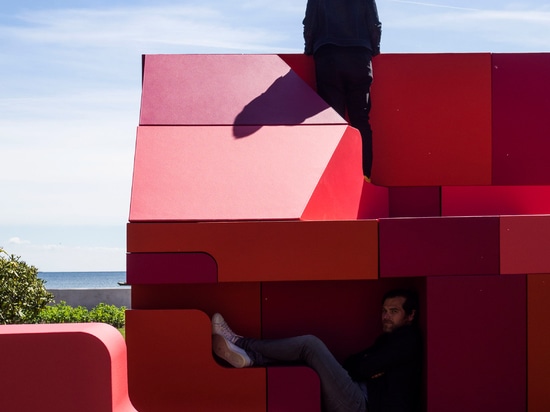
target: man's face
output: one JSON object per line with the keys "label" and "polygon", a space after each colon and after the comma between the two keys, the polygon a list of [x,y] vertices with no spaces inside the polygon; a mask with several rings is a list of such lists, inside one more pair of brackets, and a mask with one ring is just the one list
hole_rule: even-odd
{"label": "man's face", "polygon": [[383,332],[392,332],[398,328],[410,324],[413,320],[415,315],[414,311],[408,315],[404,312],[403,305],[406,299],[403,297],[395,297],[393,298],[389,298],[384,301],[382,308],[382,328]]}

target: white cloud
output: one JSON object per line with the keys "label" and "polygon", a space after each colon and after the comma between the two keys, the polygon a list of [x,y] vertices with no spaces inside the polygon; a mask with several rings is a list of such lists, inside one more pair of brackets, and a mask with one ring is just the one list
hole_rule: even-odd
{"label": "white cloud", "polygon": [[8,240],[9,245],[10,244],[19,245],[27,244],[30,244],[30,241],[26,240],[22,240],[21,238],[17,237],[13,237]]}

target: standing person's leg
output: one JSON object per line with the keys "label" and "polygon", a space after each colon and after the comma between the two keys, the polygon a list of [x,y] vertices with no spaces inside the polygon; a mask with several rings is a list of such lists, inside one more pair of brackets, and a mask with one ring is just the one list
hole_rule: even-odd
{"label": "standing person's leg", "polygon": [[372,131],[370,123],[371,97],[370,89],[373,80],[371,56],[368,50],[361,48],[350,48],[350,52],[347,65],[349,69],[346,74],[346,102],[350,124],[361,132],[362,142],[363,174],[369,178],[371,177],[373,159],[372,138]]}
{"label": "standing person's leg", "polygon": [[332,45],[325,45],[318,49],[314,56],[317,92],[342,118],[346,118],[346,98],[345,85],[342,81],[341,76],[339,72],[340,68],[340,48]]}

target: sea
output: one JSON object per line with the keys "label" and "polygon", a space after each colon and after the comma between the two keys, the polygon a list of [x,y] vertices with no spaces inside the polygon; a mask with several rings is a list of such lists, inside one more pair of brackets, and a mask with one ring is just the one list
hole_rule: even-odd
{"label": "sea", "polygon": [[38,278],[45,280],[45,285],[46,289],[70,289],[107,288],[130,287],[123,284],[126,282],[126,271],[111,271],[109,272],[38,272]]}

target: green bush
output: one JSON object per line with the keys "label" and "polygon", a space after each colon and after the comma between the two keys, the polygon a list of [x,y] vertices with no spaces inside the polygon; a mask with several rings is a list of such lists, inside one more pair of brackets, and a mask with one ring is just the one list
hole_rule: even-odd
{"label": "green bush", "polygon": [[53,295],[47,291],[44,285],[44,280],[38,278],[38,268],[28,265],[17,256],[10,255],[0,248],[0,324],[12,324],[35,323],[39,314],[53,299]]}
{"label": "green bush", "polygon": [[38,316],[37,323],[77,323],[96,322],[109,324],[119,329],[125,326],[125,307],[118,307],[101,303],[89,311],[84,307],[80,306],[76,307],[69,306],[65,301],[62,301],[55,305],[45,307]]}

